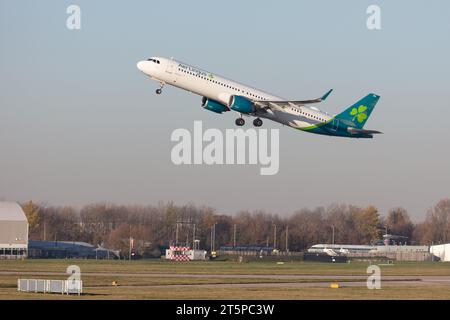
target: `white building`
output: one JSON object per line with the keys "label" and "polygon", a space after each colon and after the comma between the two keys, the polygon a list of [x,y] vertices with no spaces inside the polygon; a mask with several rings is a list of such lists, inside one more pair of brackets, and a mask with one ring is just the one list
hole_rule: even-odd
{"label": "white building", "polygon": [[439,245],[436,245],[430,246],[430,253],[437,257],[442,261],[446,261],[449,262],[450,260],[450,244],[443,244]]}
{"label": "white building", "polygon": [[176,261],[184,261],[201,260],[205,260],[206,258],[206,251],[203,250],[191,249],[189,247],[183,246],[170,246],[169,249],[166,249],[166,253],[165,258],[169,260]]}
{"label": "white building", "polygon": [[28,242],[28,221],[21,207],[15,202],[0,202],[0,259],[15,259],[22,258],[27,256]]}

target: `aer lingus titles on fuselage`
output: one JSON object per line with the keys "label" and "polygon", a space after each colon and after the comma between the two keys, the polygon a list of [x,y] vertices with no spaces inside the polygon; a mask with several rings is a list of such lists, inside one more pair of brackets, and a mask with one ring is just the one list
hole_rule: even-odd
{"label": "aer lingus titles on fuselage", "polygon": [[341,113],[334,116],[328,114],[313,106],[308,108],[306,105],[323,102],[333,90],[330,90],[320,98],[309,100],[287,100],[282,98],[203,70],[175,60],[159,57],[154,57],[137,63],[138,69],[154,80],[160,82],[160,88],[156,90],[157,95],[161,93],[164,85],[168,84],[203,96],[202,106],[206,109],[219,114],[232,110],[238,112],[241,116],[236,121],[236,125],[243,126],[245,122],[241,115],[257,117],[253,122],[254,126],[259,127],[263,124],[261,118],[266,118],[297,129],[317,134],[357,138],[372,138],[373,134],[382,133],[378,131],[363,129],[364,125],[369,117],[380,97],[376,94],[370,93]]}

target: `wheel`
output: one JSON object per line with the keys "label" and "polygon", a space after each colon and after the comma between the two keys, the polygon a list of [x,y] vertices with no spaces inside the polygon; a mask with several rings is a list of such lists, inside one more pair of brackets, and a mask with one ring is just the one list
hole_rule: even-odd
{"label": "wheel", "polygon": [[242,118],[238,118],[237,120],[236,118],[235,124],[238,126],[243,126],[245,124],[245,120]]}
{"label": "wheel", "polygon": [[156,94],[161,94],[162,93],[162,89],[156,89]]}
{"label": "wheel", "polygon": [[263,122],[260,118],[256,118],[255,120],[254,118],[253,125],[256,127],[261,127],[263,123]]}

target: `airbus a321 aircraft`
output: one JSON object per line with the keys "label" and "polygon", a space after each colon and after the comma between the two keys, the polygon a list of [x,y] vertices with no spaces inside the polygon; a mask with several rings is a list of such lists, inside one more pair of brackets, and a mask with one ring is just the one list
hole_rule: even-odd
{"label": "airbus a321 aircraft", "polygon": [[152,79],[160,83],[160,87],[155,92],[160,95],[163,87],[166,83],[202,96],[202,107],[208,110],[219,114],[232,110],[241,114],[235,122],[237,126],[242,126],[246,123],[242,115],[257,117],[253,122],[254,126],[259,127],[263,124],[261,118],[266,118],[297,129],[317,134],[356,138],[373,138],[373,134],[382,133],[378,131],[362,129],[381,96],[371,93],[369,94],[342,112],[334,116],[328,114],[313,106],[306,106],[324,101],[332,91],[330,90],[320,98],[309,100],[288,100],[228,79],[218,75],[175,60],[159,57],[153,57],[137,63],[137,68]]}

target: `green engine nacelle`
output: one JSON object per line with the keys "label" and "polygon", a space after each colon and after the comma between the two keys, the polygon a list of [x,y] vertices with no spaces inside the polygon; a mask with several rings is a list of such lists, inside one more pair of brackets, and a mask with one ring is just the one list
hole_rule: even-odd
{"label": "green engine nacelle", "polygon": [[203,97],[202,100],[202,107],[210,111],[221,114],[223,112],[229,111],[229,108],[222,104],[214,100],[209,99],[205,97]]}
{"label": "green engine nacelle", "polygon": [[235,95],[231,97],[230,102],[230,108],[235,111],[246,114],[249,114],[254,112],[254,106],[252,101],[247,98],[242,96]]}

